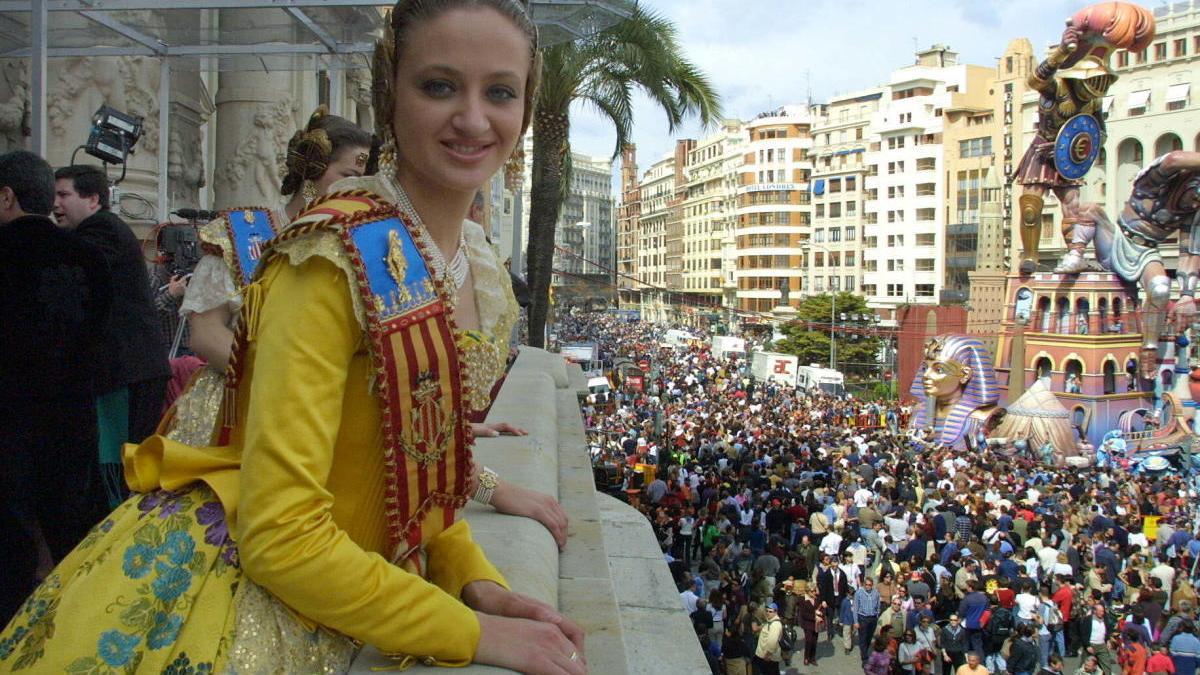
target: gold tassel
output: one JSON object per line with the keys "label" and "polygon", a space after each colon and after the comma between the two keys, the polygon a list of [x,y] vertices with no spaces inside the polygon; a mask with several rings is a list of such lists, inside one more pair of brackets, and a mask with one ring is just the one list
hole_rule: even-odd
{"label": "gold tassel", "polygon": [[257,327],[263,294],[260,283],[256,282],[250,284],[242,289],[243,303],[235,329],[229,363],[226,370],[225,389],[221,407],[222,424],[225,429],[231,429],[235,426],[237,410],[236,395],[239,377],[238,365],[246,348],[257,336]]}
{"label": "gold tassel", "polygon": [[261,307],[263,292],[260,283],[255,282],[245,287],[242,292],[243,298],[243,304],[239,321],[241,325],[239,331],[243,336],[244,343],[249,343],[257,338],[257,324]]}

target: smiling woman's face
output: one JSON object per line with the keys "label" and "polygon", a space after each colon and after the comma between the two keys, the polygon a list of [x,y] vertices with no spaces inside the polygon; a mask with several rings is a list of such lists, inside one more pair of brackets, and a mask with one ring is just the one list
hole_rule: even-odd
{"label": "smiling woman's face", "polygon": [[394,85],[395,101],[392,123],[397,152],[397,176],[408,189],[434,193],[473,192],[493,176],[508,159],[520,137],[524,111],[524,96],[532,56],[528,39],[520,29],[501,13],[489,8],[454,9],[410,27],[403,50],[398,56]]}

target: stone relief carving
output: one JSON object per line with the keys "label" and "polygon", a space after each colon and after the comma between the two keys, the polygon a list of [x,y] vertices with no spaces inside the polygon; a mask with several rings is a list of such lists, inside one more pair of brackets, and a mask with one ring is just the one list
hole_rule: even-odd
{"label": "stone relief carving", "polygon": [[[158,84],[159,64],[156,58],[140,57],[84,57],[65,60],[52,86],[47,108],[50,131],[59,138],[70,138],[76,134],[101,103],[122,111],[143,116],[143,133],[136,149],[149,156],[157,151],[158,137]],[[98,104],[89,106],[89,100]]]}
{"label": "stone relief carving", "polygon": [[199,205],[199,189],[206,186],[204,159],[202,155],[201,136],[198,127],[188,127],[182,131],[178,125],[173,125],[169,133],[168,163],[169,195],[172,206],[182,206]]}
{"label": "stone relief carving", "polygon": [[255,109],[252,126],[243,140],[238,144],[236,154],[214,171],[214,183],[231,193],[244,191],[243,185],[249,181],[263,196],[278,195],[283,167],[286,157],[287,144],[295,126],[293,106],[289,100],[258,104]]}
{"label": "stone relief carving", "polygon": [[[136,147],[137,154],[149,157],[156,153],[158,146],[159,78],[160,59],[152,57],[131,56],[127,57],[84,57],[59,60],[52,66],[57,73],[50,87],[47,105],[48,126],[51,133],[71,144],[82,144],[85,138],[74,138],[90,127],[90,117],[101,103],[122,111],[143,117],[143,133]],[[121,12],[121,22],[151,34],[157,34],[167,25],[158,12],[149,9]]]}
{"label": "stone relief carving", "polygon": [[0,153],[27,147],[26,139],[31,133],[30,106],[28,76],[28,71],[23,61],[8,61],[3,64],[3,80],[9,90],[9,96],[0,106]]}

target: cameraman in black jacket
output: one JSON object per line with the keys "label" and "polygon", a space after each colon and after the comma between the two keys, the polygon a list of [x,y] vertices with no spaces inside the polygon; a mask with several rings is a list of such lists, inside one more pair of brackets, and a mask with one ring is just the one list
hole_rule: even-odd
{"label": "cameraman in black jacket", "polygon": [[56,170],[54,213],[59,225],[100,249],[108,263],[113,285],[113,305],[101,338],[102,356],[95,365],[100,427],[100,455],[111,507],[118,505],[127,494],[121,467],[120,448],[125,442],[139,443],[153,433],[159,421],[171,372],[151,293],[149,276],[140,241],[126,223],[109,210],[109,183],[103,171],[94,166],[72,165]]}

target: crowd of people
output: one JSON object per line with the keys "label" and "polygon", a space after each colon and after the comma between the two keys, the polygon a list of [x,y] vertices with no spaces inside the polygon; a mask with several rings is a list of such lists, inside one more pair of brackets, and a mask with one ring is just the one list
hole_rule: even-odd
{"label": "crowd of people", "polygon": [[[674,572],[682,600],[715,673],[775,673],[802,651],[804,664],[816,664],[820,642],[859,656],[864,672],[874,675],[893,673],[1194,673],[1200,653],[1195,570],[1200,548],[1194,484],[1173,473],[1133,476],[1118,468],[1057,469],[985,450],[969,454],[949,450],[904,429],[911,411],[897,402],[856,400],[752,381],[743,358],[714,358],[702,339],[680,349],[660,345],[661,327],[589,313],[559,320],[559,341],[594,340],[605,359],[629,359],[649,366],[641,392],[618,386],[610,401],[591,402],[585,410],[596,462],[624,466],[628,499],[647,516]],[[1064,659],[1079,658],[1078,670],[1067,671]]]}

